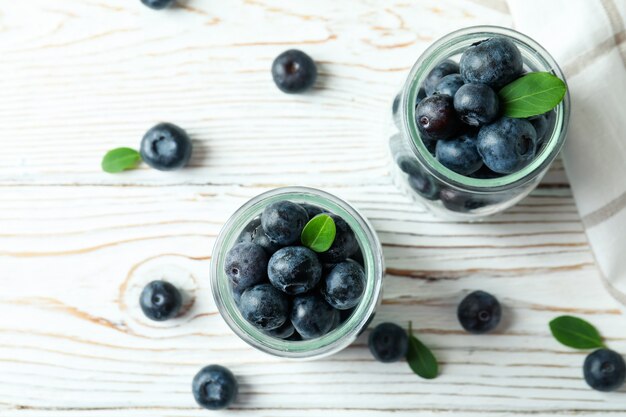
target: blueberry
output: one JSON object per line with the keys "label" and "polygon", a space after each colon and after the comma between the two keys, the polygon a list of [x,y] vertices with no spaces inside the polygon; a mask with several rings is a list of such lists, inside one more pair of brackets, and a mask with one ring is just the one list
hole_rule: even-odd
{"label": "blueberry", "polygon": [[182,296],[176,287],[170,283],[160,280],[150,282],[145,286],[141,293],[139,302],[142,310],[146,317],[152,320],[158,321],[162,321],[170,319],[176,316],[180,310],[182,305]]}
{"label": "blueberry", "polygon": [[419,195],[426,199],[433,201],[439,199],[439,189],[430,175],[422,172],[417,174],[411,175],[408,178],[408,183],[411,188]]}
{"label": "blueberry", "polygon": [[434,94],[443,94],[448,95],[454,97],[455,93],[464,85],[464,81],[460,74],[449,74],[441,79],[434,90]]}
{"label": "blueberry", "polygon": [[239,305],[241,313],[245,319],[256,327],[262,330],[272,330],[280,327],[287,321],[289,312],[289,303],[285,294],[278,290],[270,284],[261,284],[248,289],[242,294]]}
{"label": "blueberry", "polygon": [[324,279],[321,291],[327,303],[339,310],[345,310],[350,309],[356,306],[362,298],[365,288],[366,278],[364,269],[357,263],[351,260],[348,260],[336,265]]}
{"label": "blueberry", "polygon": [[487,205],[487,201],[484,199],[473,195],[469,195],[461,191],[448,188],[440,190],[439,197],[442,203],[448,210],[460,213],[468,213]]}
{"label": "blueberry", "polygon": [[355,253],[351,255],[351,259],[356,262],[362,267],[366,266],[365,265],[365,263],[362,251],[361,252],[360,247]]}
{"label": "blueberry", "polygon": [[336,228],[336,233],[335,238],[329,250],[319,254],[320,260],[324,263],[338,263],[348,258],[352,255],[359,249],[359,245],[353,232],[349,225],[340,217],[334,214],[328,214],[334,220]]}
{"label": "blueberry", "polygon": [[270,330],[266,332],[269,335],[278,338],[283,339],[287,339],[291,337],[295,333],[295,329],[292,323],[288,319],[283,325],[275,329]]}
{"label": "blueberry", "polygon": [[316,294],[308,294],[295,297],[293,301],[293,306],[291,316],[291,321],[299,335],[304,339],[311,339],[323,336],[331,330],[336,318],[334,317],[340,313],[333,308],[320,296]]}
{"label": "blueberry", "polygon": [[279,250],[282,246],[271,240],[267,235],[260,224],[255,231],[253,241],[255,244],[263,248],[268,255],[269,256],[273,255],[275,252]]}
{"label": "blueberry", "polygon": [[270,259],[268,267],[268,273],[270,282],[278,289],[288,294],[293,295],[305,293],[315,287],[321,279],[322,267],[315,253],[311,250],[305,247],[299,246],[290,246],[278,250]]}
{"label": "blueberry", "polygon": [[605,348],[601,348],[593,352],[586,357],[583,368],[584,376],[585,380],[589,386],[595,390],[606,392],[618,390],[624,383],[626,376],[626,365],[621,355],[614,351]]}
{"label": "blueberry", "polygon": [[454,139],[441,140],[437,142],[436,151],[436,157],[439,162],[451,170],[463,175],[468,175],[478,170],[483,165],[483,161],[476,148],[476,138],[466,134]]}
{"label": "blueberry", "polygon": [[500,106],[498,96],[489,86],[481,84],[465,84],[458,90],[454,96],[454,107],[458,116],[463,122],[472,126],[480,126],[491,122],[497,118]]}
{"label": "blueberry", "polygon": [[229,369],[219,365],[210,365],[201,369],[195,376],[192,383],[192,391],[197,404],[209,410],[219,410],[229,407],[234,401],[238,393],[238,383],[235,377]]}
{"label": "blueberry", "polygon": [[425,80],[423,84],[423,88],[428,96],[431,96],[434,92],[441,79],[446,76],[450,74],[459,73],[459,65],[455,62],[449,59],[444,61],[435,67],[428,75]]}
{"label": "blueberry", "polygon": [[142,3],[146,6],[156,10],[160,10],[169,7],[175,3],[175,0],[141,0]]}
{"label": "blueberry", "polygon": [[311,219],[316,216],[325,212],[321,207],[307,203],[300,203],[300,206],[304,208],[308,215],[309,219]]}
{"label": "blueberry", "polygon": [[541,143],[544,140],[550,124],[551,122],[551,118],[555,112],[551,111],[550,112],[540,115],[532,117],[528,119],[535,129],[537,134],[537,144]]}
{"label": "blueberry", "polygon": [[422,100],[417,107],[415,116],[417,125],[421,134],[428,139],[445,139],[453,137],[459,131],[460,123],[454,110],[453,99],[450,95],[433,95]]}
{"label": "blueberry", "polygon": [[420,103],[421,101],[422,100],[427,97],[427,95],[424,88],[420,88],[417,95],[416,100],[416,105]]}
{"label": "blueberry", "polygon": [[397,94],[394,98],[393,102],[392,103],[392,115],[395,116],[398,112],[401,99],[400,94]]}
{"label": "blueberry", "polygon": [[237,243],[248,243],[253,242],[256,235],[258,226],[262,223],[260,217],[254,219],[244,227],[237,240]]}
{"label": "blueberry", "polygon": [[474,83],[485,84],[495,89],[500,89],[520,76],[523,70],[523,63],[521,54],[518,48],[511,40],[500,37],[496,37],[479,42],[471,46],[464,51],[460,60],[460,72],[463,78],[466,83]]}
{"label": "blueberry", "polygon": [[308,221],[308,215],[306,210],[299,205],[289,201],[280,201],[267,205],[264,210],[261,218],[263,229],[268,237],[273,241],[283,246],[290,245],[300,241],[301,232]]}
{"label": "blueberry", "polygon": [[170,123],[160,123],[146,132],[141,142],[140,149],[140,153],[143,161],[147,163],[152,168],[163,171],[167,171],[179,169],[185,166],[188,162],[192,153],[192,143],[188,135],[182,128]]}
{"label": "blueberry", "polygon": [[391,153],[397,166],[404,172],[410,175],[422,173],[422,170],[415,156],[408,151],[402,142],[403,140],[401,134],[396,134],[390,137],[389,145],[390,147]]}
{"label": "blueberry", "polygon": [[501,174],[496,173],[491,170],[486,166],[483,164],[479,170],[471,174],[470,176],[474,178],[483,179],[490,179],[497,178],[501,177]]}
{"label": "blueberry", "polygon": [[534,158],[536,151],[536,132],[531,123],[523,119],[515,119],[503,117],[495,122],[481,128],[478,135],[477,148],[479,153],[482,157],[485,165],[493,171],[503,174],[513,173],[521,169],[530,163]]}
{"label": "blueberry", "polygon": [[238,243],[227,252],[225,261],[224,270],[226,274],[235,286],[245,289],[257,284],[265,280],[267,275],[268,256],[262,247],[253,243]]}
{"label": "blueberry", "polygon": [[232,295],[235,303],[238,307],[240,304],[241,297],[246,288],[242,288],[231,283]]}
{"label": "blueberry", "polygon": [[480,334],[488,332],[494,329],[499,324],[501,317],[501,306],[497,299],[491,294],[481,291],[474,291],[466,296],[459,305],[457,311],[457,316],[460,323],[465,330],[471,333]]}
{"label": "blueberry", "polygon": [[317,69],[315,63],[310,56],[299,50],[292,49],[282,53],[273,61],[272,68],[272,76],[276,85],[282,92],[289,93],[300,93],[312,87],[317,77]]}
{"label": "blueberry", "polygon": [[375,359],[381,362],[386,363],[395,362],[405,357],[408,349],[408,336],[406,331],[399,326],[393,323],[381,323],[369,334],[368,345],[371,352]]}

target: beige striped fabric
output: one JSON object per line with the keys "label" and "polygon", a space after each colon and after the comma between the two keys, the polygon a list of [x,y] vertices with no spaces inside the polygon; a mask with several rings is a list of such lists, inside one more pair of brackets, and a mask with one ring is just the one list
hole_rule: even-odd
{"label": "beige striped fabric", "polygon": [[568,137],[563,154],[566,169],[589,240],[607,287],[618,300],[626,306],[626,14],[626,0],[509,0],[508,4],[516,29],[537,40],[557,59],[566,75],[572,101],[571,118]]}

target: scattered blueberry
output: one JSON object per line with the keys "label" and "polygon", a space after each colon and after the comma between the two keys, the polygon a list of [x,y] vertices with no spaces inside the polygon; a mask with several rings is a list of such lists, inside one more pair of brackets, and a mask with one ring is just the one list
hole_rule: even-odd
{"label": "scattered blueberry", "polygon": [[504,117],[491,124],[484,126],[480,129],[478,136],[477,148],[484,161],[485,165],[493,171],[503,174],[511,173],[521,169],[531,162],[535,155],[536,151],[536,132],[531,123],[523,119],[514,119]]}
{"label": "scattered blueberry", "polygon": [[618,390],[624,383],[626,376],[626,365],[621,355],[614,351],[605,348],[601,348],[593,352],[586,357],[583,368],[585,380],[589,386],[595,390],[606,392]]}
{"label": "scattered blueberry", "polygon": [[162,321],[170,319],[176,316],[180,310],[182,305],[182,296],[176,287],[170,283],[160,280],[150,282],[145,286],[140,295],[140,306],[145,316],[152,320],[158,321]]}
{"label": "scattered blueberry", "polygon": [[256,235],[258,226],[262,223],[260,217],[254,219],[244,227],[237,240],[237,243],[252,243]]}
{"label": "scattered blueberry", "polygon": [[158,10],[164,9],[171,6],[175,3],[175,0],[141,0],[142,3],[146,6],[153,9]]}
{"label": "scattered blueberry", "polygon": [[268,255],[269,256],[273,255],[277,251],[282,247],[282,246],[271,240],[267,235],[263,229],[263,228],[260,224],[255,231],[253,241],[255,244],[263,248]]}
{"label": "scattered blueberry", "polygon": [[442,78],[450,74],[459,73],[459,65],[455,62],[451,60],[445,60],[434,68],[428,75],[425,80],[423,84],[423,88],[428,96],[431,96],[434,92],[438,84]]}
{"label": "scattered blueberry", "polygon": [[261,219],[263,228],[267,236],[273,241],[284,246],[293,244],[300,241],[301,232],[308,221],[308,216],[306,210],[299,205],[289,201],[280,201],[267,205],[263,212]]}
{"label": "scattered blueberry", "polygon": [[192,383],[192,391],[197,404],[209,410],[219,410],[229,407],[234,401],[238,393],[238,383],[231,371],[224,367],[219,365],[210,365],[201,369],[195,376]]}
{"label": "scattered blueberry", "polygon": [[448,95],[454,97],[455,93],[464,85],[464,81],[460,74],[449,74],[441,79],[434,90],[434,94],[441,94]]}
{"label": "scattered blueberry", "polygon": [[511,40],[501,37],[495,37],[476,43],[465,50],[460,59],[460,72],[463,78],[466,83],[476,83],[489,85],[491,88],[499,89],[516,79],[522,74],[523,66],[523,62],[521,54],[518,48]]}
{"label": "scattered blueberry", "polygon": [[426,136],[431,139],[444,139],[453,137],[459,131],[460,123],[454,110],[453,99],[450,95],[438,95],[428,97],[421,101],[417,107],[415,116],[417,125],[421,134]]}
{"label": "scattered blueberry", "polygon": [[348,258],[356,252],[359,248],[357,240],[351,228],[341,217],[334,214],[328,214],[334,220],[336,228],[336,234],[335,239],[328,251],[319,254],[320,260],[324,263],[338,263]]}
{"label": "scattered blueberry", "polygon": [[395,362],[405,357],[408,349],[408,336],[406,331],[399,326],[393,323],[381,323],[372,330],[369,336],[368,345],[371,352],[375,359],[381,362],[386,363]]}
{"label": "scattered blueberry", "polygon": [[192,153],[192,143],[188,135],[182,128],[170,123],[161,123],[148,130],[141,141],[140,150],[141,159],[154,169],[165,171],[180,169],[188,163]]}
{"label": "scattered blueberry", "polygon": [[289,319],[283,325],[275,329],[269,330],[266,333],[271,336],[282,339],[287,339],[291,337],[295,333],[295,329],[293,325]]}
{"label": "scattered blueberry", "polygon": [[268,267],[268,273],[270,282],[278,289],[288,294],[293,295],[301,294],[311,290],[317,285],[321,278],[322,271],[322,267],[315,252],[303,246],[290,246],[278,250],[270,259]]}
{"label": "scattered blueberry", "polygon": [[438,141],[436,147],[436,157],[439,162],[451,170],[463,175],[468,175],[474,173],[483,165],[483,161],[477,150],[476,143],[476,137],[466,134],[457,138]]}
{"label": "scattered blueberry", "polygon": [[239,243],[230,249],[226,255],[224,270],[226,274],[230,279],[232,283],[240,288],[248,288],[265,280],[267,275],[268,256],[263,248],[253,243]]}
{"label": "scattered blueberry", "polygon": [[362,267],[356,261],[348,260],[336,265],[324,279],[321,291],[327,303],[333,307],[340,310],[345,310],[350,309],[356,306],[362,298],[365,288],[365,273]]}
{"label": "scattered blueberry", "polygon": [[300,93],[312,87],[317,77],[317,70],[316,65],[312,58],[305,53],[299,50],[292,49],[282,53],[273,61],[272,68],[272,77],[277,87],[282,91],[286,93]]}
{"label": "scattered blueberry", "polygon": [[454,97],[454,107],[458,116],[463,122],[472,126],[480,126],[492,122],[498,116],[499,110],[499,99],[496,93],[488,85],[470,83],[472,84],[466,84],[459,88]]}
{"label": "scattered blueberry", "polygon": [[418,194],[423,197],[429,200],[437,200],[439,197],[439,189],[430,175],[422,172],[416,174],[408,176],[408,183],[411,188]]}
{"label": "scattered blueberry", "polygon": [[323,336],[331,330],[336,320],[335,316],[339,314],[338,311],[331,307],[321,296],[313,294],[309,294],[295,297],[293,301],[293,307],[291,315],[291,320],[297,332],[301,335],[303,339],[311,339]]}
{"label": "scattered blueberry", "polygon": [[491,294],[481,291],[474,291],[465,297],[458,306],[457,312],[457,316],[460,323],[465,330],[471,333],[480,334],[488,332],[494,329],[499,324],[501,317],[501,306],[497,299]]}
{"label": "scattered blueberry", "polygon": [[261,284],[248,289],[242,294],[239,305],[241,313],[245,319],[256,327],[262,330],[270,330],[275,329],[281,326],[288,320],[289,308],[289,303],[286,295],[274,287],[270,284]]}

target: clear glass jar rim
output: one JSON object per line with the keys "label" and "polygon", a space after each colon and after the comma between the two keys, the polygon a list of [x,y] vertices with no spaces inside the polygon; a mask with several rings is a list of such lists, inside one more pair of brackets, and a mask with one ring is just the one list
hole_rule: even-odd
{"label": "clear glass jar rim", "polygon": [[[244,341],[257,349],[276,356],[294,359],[315,359],[337,352],[352,343],[373,313],[381,297],[384,271],[384,263],[381,245],[373,228],[366,218],[348,203],[333,195],[317,189],[305,187],[284,187],[268,191],[251,199],[234,212],[222,228],[214,245],[210,275],[213,298],[222,317],[231,329]],[[263,207],[272,202],[285,199],[296,201],[308,200],[325,208],[332,207],[351,226],[364,253],[366,271],[368,279],[363,299],[349,318],[335,330],[317,339],[298,341],[286,341],[272,337],[255,328],[241,316],[231,296],[228,279],[223,271],[223,263],[226,252],[225,247],[230,248],[245,225],[260,213]]]}
{"label": "clear glass jar rim", "polygon": [[[440,60],[447,58],[446,54],[459,39],[468,37],[485,38],[492,36],[507,36],[535,51],[544,64],[547,70],[551,70],[567,84],[565,77],[557,62],[540,44],[529,37],[512,29],[496,26],[474,26],[461,29],[450,33],[439,39],[423,52],[413,66],[403,89],[401,109],[401,122],[405,135],[410,138],[411,149],[427,171],[443,183],[455,188],[479,193],[504,191],[521,186],[532,180],[553,162],[560,151],[564,143],[569,122],[570,104],[569,88],[563,101],[556,107],[557,111],[556,121],[551,136],[546,140],[543,150],[534,161],[518,172],[493,179],[481,179],[464,176],[456,173],[443,166],[428,151],[421,141],[415,118],[415,110],[418,91],[425,77]],[[432,59],[433,55],[442,59]],[[425,65],[426,61],[431,61],[429,65]]]}

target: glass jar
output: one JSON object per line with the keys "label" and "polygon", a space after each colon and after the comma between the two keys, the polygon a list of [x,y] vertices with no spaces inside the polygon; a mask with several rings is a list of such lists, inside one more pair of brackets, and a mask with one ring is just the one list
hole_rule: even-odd
{"label": "glass jar", "polygon": [[498,213],[512,206],[529,194],[538,184],[562,148],[566,135],[570,110],[569,95],[550,113],[548,129],[533,161],[522,169],[514,173],[497,177],[486,175],[482,178],[469,177],[457,173],[440,164],[423,143],[415,119],[417,97],[424,80],[433,68],[446,59],[458,60],[463,51],[476,42],[493,37],[506,37],[513,41],[521,52],[525,71],[550,72],[565,82],[564,75],[555,60],[536,42],[523,34],[507,28],[488,26],[478,26],[463,29],[449,34],[435,42],[421,55],[412,68],[403,88],[392,103],[392,122],[389,127],[389,145],[392,157],[391,172],[396,184],[439,217],[457,220],[475,220]]}
{"label": "glass jar", "polygon": [[[372,226],[359,212],[346,202],[328,193],[313,188],[297,187],[286,187],[272,190],[253,198],[236,211],[224,225],[216,241],[213,251],[211,270],[211,286],[214,299],[218,309],[224,320],[239,337],[252,346],[264,352],[277,356],[296,359],[315,359],[335,353],[350,345],[367,326],[381,300],[384,268],[382,247]],[[236,305],[230,281],[224,271],[225,254],[234,246],[241,232],[252,220],[259,217],[267,205],[282,200],[315,205],[344,219],[354,232],[363,256],[364,267],[367,279],[363,297],[349,318],[329,333],[316,339],[297,341],[284,340],[270,336],[252,325],[244,319]]]}

